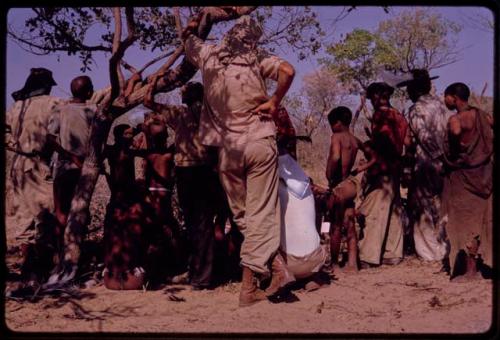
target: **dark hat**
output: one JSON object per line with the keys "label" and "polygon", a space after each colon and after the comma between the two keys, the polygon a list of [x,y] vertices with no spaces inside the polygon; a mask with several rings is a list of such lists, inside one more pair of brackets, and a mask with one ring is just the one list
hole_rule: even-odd
{"label": "dark hat", "polygon": [[409,72],[412,73],[408,76],[412,77],[396,84],[397,87],[403,87],[407,86],[412,83],[416,83],[429,82],[432,80],[439,78],[439,76],[434,76],[430,77],[428,71],[424,69],[414,69]]}
{"label": "dark hat", "polygon": [[366,90],[366,96],[369,100],[374,94],[386,94],[390,96],[394,93],[394,88],[388,84],[384,82],[374,82],[369,85]]}
{"label": "dark hat", "polygon": [[30,93],[34,92],[34,91],[57,85],[52,76],[52,72],[45,68],[31,68],[30,73],[26,81],[24,86],[21,90],[13,92],[12,96],[16,101],[25,99],[30,97]]}

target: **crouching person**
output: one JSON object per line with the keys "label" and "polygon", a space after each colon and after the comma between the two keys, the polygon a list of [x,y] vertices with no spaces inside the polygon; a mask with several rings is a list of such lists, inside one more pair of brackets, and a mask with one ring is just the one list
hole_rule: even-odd
{"label": "crouching person", "polygon": [[320,237],[316,228],[316,214],[314,197],[308,177],[293,158],[287,154],[279,156],[279,171],[280,175],[279,192],[281,211],[281,235],[280,250],[286,262],[289,271],[298,279],[307,279],[306,290],[312,290],[320,288],[321,282],[318,273],[323,266],[327,257],[327,251],[320,243]]}

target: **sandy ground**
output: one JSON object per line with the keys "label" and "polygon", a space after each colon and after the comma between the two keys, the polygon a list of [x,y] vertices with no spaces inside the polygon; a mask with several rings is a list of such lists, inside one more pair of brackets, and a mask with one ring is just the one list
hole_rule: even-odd
{"label": "sandy ground", "polygon": [[[336,270],[332,284],[314,292],[294,291],[294,300],[277,304],[266,301],[244,308],[238,308],[238,294],[241,283],[230,283],[209,291],[192,291],[187,285],[168,285],[156,291],[109,291],[100,283],[89,288],[78,290],[76,295],[63,293],[58,296],[45,296],[32,302],[7,299],[5,307],[7,325],[12,331],[31,332],[136,332],[159,333],[248,333],[414,333],[481,333],[488,330],[492,322],[492,281],[484,280],[467,283],[454,283],[443,273],[438,273],[441,264],[423,262],[414,257],[408,257],[398,266],[385,266],[363,270],[356,274],[348,274]],[[93,202],[93,220],[90,230],[99,229],[102,220],[105,198],[107,194],[105,186],[98,185]],[[17,244],[14,236],[20,231],[10,228],[7,224],[8,250]],[[16,269],[19,258],[15,251],[7,254],[7,262],[10,270]]]}
{"label": "sandy ground", "polygon": [[156,291],[112,291],[105,289],[102,284],[80,291],[81,297],[74,297],[64,294],[58,297],[46,297],[34,303],[8,300],[6,304],[6,323],[11,330],[27,332],[181,332],[201,332],[226,333],[231,332],[332,333],[482,333],[489,329],[492,319],[492,281],[485,280],[468,283],[452,283],[444,273],[435,274],[441,267],[436,263],[425,263],[411,256],[396,267],[386,266],[364,270],[357,274],[337,273],[331,285],[313,292],[293,291],[297,301],[277,303],[266,301],[244,308],[238,308],[239,283],[230,283],[211,291],[192,291],[188,286],[170,285]]}

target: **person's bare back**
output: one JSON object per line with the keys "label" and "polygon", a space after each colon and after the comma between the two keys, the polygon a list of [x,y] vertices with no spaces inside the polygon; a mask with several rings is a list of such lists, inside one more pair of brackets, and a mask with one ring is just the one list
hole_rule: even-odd
{"label": "person's bare back", "polygon": [[347,178],[354,164],[358,150],[359,142],[357,138],[348,131],[339,134],[338,138],[341,145],[342,175],[342,180]]}
{"label": "person's bare back", "polygon": [[451,131],[453,134],[457,135],[461,144],[467,144],[473,139],[475,127],[476,118],[477,110],[473,108],[469,110],[460,112],[453,116],[449,120]]}

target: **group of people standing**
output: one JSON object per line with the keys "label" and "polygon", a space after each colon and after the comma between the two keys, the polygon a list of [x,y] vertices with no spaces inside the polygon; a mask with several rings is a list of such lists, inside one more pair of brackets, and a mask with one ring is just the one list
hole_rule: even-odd
{"label": "group of people standing", "polygon": [[[470,90],[462,83],[451,84],[445,91],[445,105],[458,113],[450,116],[442,101],[431,93],[431,79],[425,70],[413,70],[412,79],[402,83],[414,103],[405,119],[389,102],[394,88],[384,83],[372,83],[366,91],[374,109],[368,141],[363,143],[350,132],[352,113],[347,107],[336,107],[327,116],[333,133],[326,172],[329,188],[314,185],[297,163],[294,149],[297,137],[285,109],[280,105],[294,78],[294,67],[287,62],[256,47],[263,32],[259,24],[248,16],[240,17],[218,45],[206,43],[196,35],[199,20],[193,19],[182,33],[186,59],[200,70],[202,83],[190,82],[181,88],[183,106],[156,103],[153,94],[158,77],[149,82],[143,104],[151,110],[139,128],[120,123],[113,128],[114,144],[105,146],[98,162],[108,161],[109,172],[103,167],[111,193],[104,225],[104,285],[111,289],[140,289],[145,282],[187,269],[187,280],[194,289],[210,289],[215,283],[214,275],[218,248],[224,247],[223,263],[233,255],[240,260],[242,280],[239,304],[245,306],[284,294],[296,281],[304,279],[312,290],[322,285],[319,273],[338,264],[342,230],[346,227],[349,253],[347,269],[358,270],[358,257],[362,267],[399,263],[403,257],[402,207],[399,192],[404,167],[412,167],[409,185],[409,204],[417,254],[428,260],[442,260],[446,253],[438,247],[448,239],[452,248],[448,256],[453,267],[458,251],[467,251],[467,276],[476,272],[475,264],[479,254],[486,265],[491,264],[492,117],[467,103]],[[46,260],[56,267],[65,260],[63,248],[71,237],[65,229],[76,188],[82,183],[82,163],[89,152],[92,123],[101,108],[92,102],[94,91],[90,77],[80,76],[71,81],[72,100],[63,101],[50,96],[50,88],[56,84],[49,70],[33,68],[24,88],[13,95],[16,102],[7,115],[7,147],[14,155],[10,174],[16,193],[28,208],[25,212],[33,217],[37,241],[34,253],[41,254],[51,247],[52,258]],[[330,266],[326,265],[327,254],[320,242],[319,230],[322,212],[330,222]],[[175,185],[186,232],[184,237],[172,208],[172,192]],[[269,97],[266,86],[266,79],[277,81],[275,92]],[[167,146],[168,126],[175,132],[174,147]],[[359,149],[365,154],[366,162],[354,164]],[[446,220],[446,236],[436,233]],[[58,156],[52,173],[50,165],[54,154]],[[225,228],[229,218],[232,228]],[[131,80],[141,81],[136,74]],[[144,169],[144,177],[136,174]]]}
{"label": "group of people standing", "polygon": [[[420,258],[430,261],[443,261],[443,271],[449,272],[454,281],[479,277],[478,263],[482,269],[492,266],[492,204],[493,120],[491,115],[469,104],[470,90],[464,83],[453,83],[446,88],[442,99],[431,93],[432,79],[426,70],[417,69],[411,71],[411,78],[396,84],[406,88],[408,96],[413,103],[405,117],[392,106],[389,100],[395,88],[383,82],[369,84],[366,95],[375,110],[371,118],[371,128],[366,130],[369,140],[362,144],[349,130],[352,112],[347,107],[338,107],[332,110],[328,117],[333,132],[326,174],[330,184],[330,191],[318,190],[321,194],[329,196],[331,228],[330,233],[332,264],[338,261],[342,227],[346,227],[349,254],[348,269],[358,270],[357,259],[359,253],[361,268],[367,268],[383,264],[394,265],[400,263],[403,258],[404,243],[412,242],[416,253]],[[354,162],[358,149],[363,151],[366,161],[353,169]],[[402,207],[400,190],[404,185],[408,190],[407,207]],[[412,231],[409,238],[405,239],[405,229]],[[356,216],[359,223],[358,232],[354,228]],[[403,214],[407,216],[408,225],[404,226]],[[354,198],[359,201],[354,212]]]}

